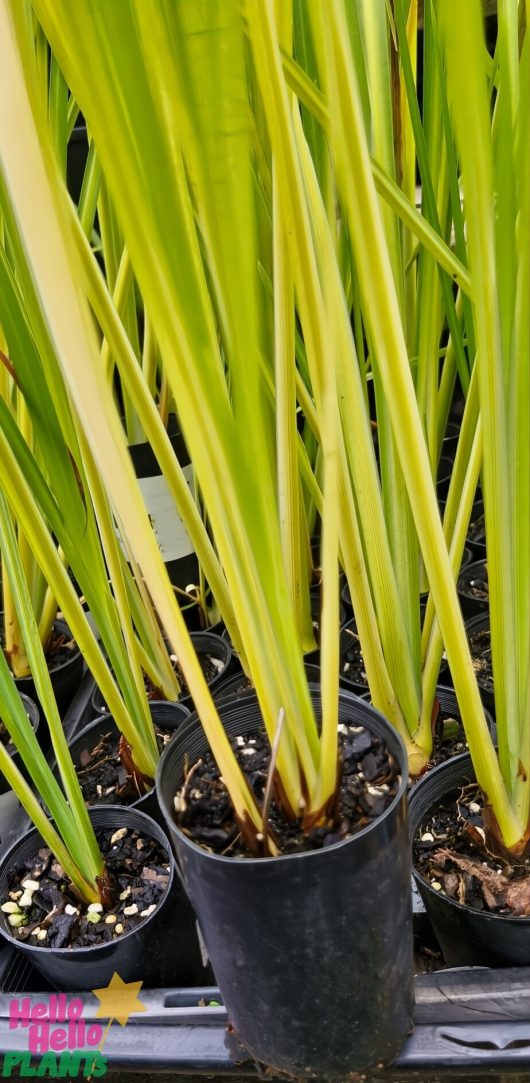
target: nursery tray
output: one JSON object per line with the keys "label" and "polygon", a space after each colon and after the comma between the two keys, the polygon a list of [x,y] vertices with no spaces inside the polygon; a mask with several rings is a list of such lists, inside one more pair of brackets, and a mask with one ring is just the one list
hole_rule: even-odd
{"label": "nursery tray", "polygon": [[[377,1078],[419,1078],[425,1080],[431,1075],[487,1073],[524,1074],[530,1070],[530,967],[493,970],[478,968],[442,969],[415,977],[414,1028],[393,1068],[378,1073]],[[109,1072],[170,1073],[178,1075],[245,1076],[261,1073],[261,1066],[253,1064],[227,1028],[227,1017],[218,988],[206,987],[159,989],[142,987],[140,999],[147,1010],[131,1018],[125,1031],[116,1021],[112,1023],[104,1046]],[[51,992],[40,975],[9,945],[0,947],[0,1059],[5,1051],[26,1051],[29,1045],[25,1028],[9,1029],[10,1006],[14,998],[29,997],[30,1006],[46,1000]],[[90,697],[93,686],[92,678],[86,675],[63,722],[70,737],[91,719]],[[423,944],[435,943],[420,898],[413,893],[415,933]],[[0,843],[0,854],[30,823],[21,808]],[[94,1018],[98,1003],[91,993],[69,993],[83,1000],[83,1018],[87,1023]]]}

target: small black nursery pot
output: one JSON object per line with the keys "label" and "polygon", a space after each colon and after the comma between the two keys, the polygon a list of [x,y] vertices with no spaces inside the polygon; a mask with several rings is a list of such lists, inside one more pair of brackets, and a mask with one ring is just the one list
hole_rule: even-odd
{"label": "small black nursery pot", "polygon": [[486,559],[486,543],[483,499],[477,498],[474,503],[471,514],[467,537],[467,545],[471,548],[474,560],[477,561]]}
{"label": "small black nursery pot", "polygon": [[[330,1078],[365,1071],[376,1063],[389,1063],[395,1058],[410,1027],[412,1002],[410,859],[405,792],[407,775],[406,753],[398,736],[380,714],[354,696],[340,692],[339,713],[341,721],[351,721],[382,737],[400,767],[401,781],[397,795],[382,816],[350,838],[322,849],[274,858],[237,858],[217,855],[198,846],[176,826],[173,813],[175,795],[182,785],[184,773],[208,748],[198,717],[192,716],[164,751],[157,775],[157,793],[235,1034],[257,1061],[293,1075]],[[261,716],[255,693],[217,705],[228,736],[239,736],[261,727]],[[317,717],[321,712],[320,692],[312,688]]]}
{"label": "small black nursery pot", "polygon": [[442,457],[447,461],[453,462],[456,453],[460,431],[460,426],[454,422],[448,420],[442,441]]}
{"label": "small black nursery pot", "polygon": [[463,615],[466,620],[471,618],[479,613],[488,612],[489,606],[489,596],[487,563],[483,561],[478,561],[462,567],[458,578],[457,585],[458,594]]}
{"label": "small black nursery pot", "polygon": [[[340,630],[340,665],[339,682],[341,687],[364,699],[369,695],[368,679],[364,670],[364,664],[355,619],[352,619],[342,626]],[[445,680],[445,674],[447,670],[447,660],[442,658],[439,673],[441,679]]]}
{"label": "small black nursery pot", "polygon": [[[530,917],[516,917],[471,908],[435,889],[414,868],[414,878],[448,966],[471,966],[504,967],[530,965]],[[421,827],[437,809],[446,807],[461,793],[463,787],[476,781],[470,755],[466,753],[441,765],[424,776],[410,793],[409,806],[411,836],[413,843]]]}
{"label": "small black nursery pot", "polygon": [[[213,698],[216,703],[231,697],[237,698],[247,694],[253,687],[249,679],[241,669],[238,673],[232,674],[216,688]],[[308,681],[319,686],[321,678],[320,666],[316,663],[309,662],[305,662],[304,667]]]}
{"label": "small black nursery pot", "polygon": [[220,683],[213,693],[213,699],[216,704],[225,700],[229,697],[237,697],[246,694],[252,686],[248,678],[244,672],[240,669],[239,673],[232,674],[225,680]]}
{"label": "small black nursery pot", "polygon": [[[439,684],[436,688],[436,697],[434,706],[436,710],[433,755],[429,768],[431,770],[440,763],[450,759],[455,759],[467,749],[460,710],[454,689]],[[444,739],[443,733],[439,744],[437,744],[437,736],[440,721],[445,720],[454,720],[458,724],[459,732]],[[485,716],[492,739],[496,743],[496,725],[490,712],[485,708]],[[422,776],[411,780],[411,788],[418,785]],[[370,702],[370,692],[362,694],[361,698]]]}
{"label": "small black nursery pot", "polygon": [[484,706],[495,716],[494,684],[491,666],[491,643],[489,617],[489,613],[480,613],[465,622],[465,626],[467,638],[469,643],[477,681]]}
{"label": "small black nursery pot", "polygon": [[[217,688],[227,674],[231,663],[232,651],[229,641],[210,632],[191,633],[190,637],[196,652],[199,657],[215,659],[214,672],[210,675],[205,674],[210,690]],[[93,692],[91,702],[94,715],[107,713],[108,709],[97,685]],[[178,699],[178,704],[192,710],[193,702],[190,694],[184,694]]]}
{"label": "small black nursery pot", "polygon": [[[165,909],[174,906],[175,864],[167,838],[159,825],[137,810],[119,806],[103,806],[90,810],[90,817],[95,828],[127,828],[159,843],[167,857],[169,879],[165,892],[152,913],[137,927],[107,942],[88,947],[66,947],[60,948],[37,946],[27,941],[21,941],[13,937],[5,914],[0,912],[0,935],[26,957],[54,988],[79,990],[101,987],[109,982],[115,971],[124,981],[145,980],[156,971],[156,960],[162,960],[172,937],[178,937],[178,926],[176,922],[173,929],[163,922]],[[11,875],[17,870],[22,870],[35,859],[44,842],[39,832],[34,827],[24,836],[16,841],[0,861],[0,899],[7,900]]]}
{"label": "small black nursery pot", "polygon": [[[112,716],[107,713],[99,716],[69,742],[70,754],[78,772],[87,756],[108,733],[116,745],[119,740],[120,732]],[[189,710],[180,704],[163,701],[152,701],[149,706],[155,728],[165,731],[176,731],[190,716]],[[117,801],[113,793],[97,798],[97,806],[121,803],[142,811],[164,826],[156,795],[155,786],[147,793],[130,801]]]}
{"label": "small black nursery pot", "polygon": [[[64,639],[64,645],[58,647],[57,651],[48,658],[50,678],[61,718],[65,712],[79,686],[83,672],[83,658],[75,643],[73,643],[71,633],[65,621],[58,618],[54,623],[52,636],[57,640]],[[19,691],[39,703],[33,678],[29,677],[16,678],[15,682]],[[42,743],[43,736],[41,733],[40,738]]]}
{"label": "small black nursery pot", "polygon": [[[38,734],[40,717],[39,709],[34,701],[28,696],[19,692],[26,713],[30,721],[35,734]],[[8,732],[4,731],[0,738],[9,752],[13,761],[22,772],[28,779],[28,773],[19,754],[14,745],[11,741]],[[12,793],[10,786],[2,772],[0,772],[0,797],[5,794]],[[0,806],[0,819],[1,817],[1,804]]]}
{"label": "small black nursery pot", "polygon": [[436,486],[437,494],[439,500],[445,500],[447,496],[451,479],[453,466],[451,459],[444,456],[439,459]]}
{"label": "small black nursery pot", "polygon": [[[310,601],[311,613],[315,638],[317,645],[316,649],[305,654],[304,659],[305,663],[320,665],[320,626],[322,599],[321,589],[319,585],[310,589]],[[345,606],[341,600],[339,607],[339,624],[341,629],[347,619],[347,611]]]}

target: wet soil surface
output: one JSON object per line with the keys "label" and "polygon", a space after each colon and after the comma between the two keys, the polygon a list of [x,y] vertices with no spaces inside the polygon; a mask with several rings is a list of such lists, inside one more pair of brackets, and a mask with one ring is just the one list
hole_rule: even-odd
{"label": "wet soil surface", "polygon": [[478,684],[492,694],[494,689],[491,646],[491,639],[489,627],[472,632],[468,638],[472,660]]}
{"label": "wet soil surface", "polygon": [[[316,828],[305,834],[299,820],[289,821],[274,796],[271,802],[267,826],[282,853],[295,853],[323,848],[353,835],[379,817],[393,800],[401,782],[398,766],[382,740],[360,725],[340,723],[339,727],[340,779],[336,811],[331,827]],[[203,758],[187,766],[185,783],[175,799],[176,818],[180,828],[197,842],[218,853],[249,857],[233,815],[232,807],[218,768],[208,752]],[[233,738],[231,744],[259,804],[263,807],[270,762],[270,747],[263,730],[257,730],[246,735]]]}
{"label": "wet soil surface", "polygon": [[[76,770],[86,805],[91,807],[100,804],[118,804],[129,805],[143,795],[133,777],[127,771],[120,756],[120,734],[114,728],[99,736],[88,735],[83,747],[77,750],[76,759]],[[157,726],[156,734],[160,752],[165,745],[175,734],[176,730]]]}
{"label": "wet soil surface", "polygon": [[485,841],[483,813],[483,798],[475,781],[461,787],[453,797],[428,815],[422,823],[414,841],[414,860],[416,868],[435,890],[460,903],[476,910],[515,916],[530,916],[530,860],[513,866],[492,852]]}
{"label": "wet soil surface", "polygon": [[486,608],[489,602],[489,592],[487,566],[486,561],[478,566],[475,564],[472,569],[468,568],[461,573],[458,579],[458,592],[483,603]]}
{"label": "wet soil surface", "polygon": [[169,880],[169,866],[166,851],[154,840],[126,828],[96,828],[96,836],[112,882],[113,903],[104,910],[90,910],[76,895],[60,864],[56,861],[48,848],[41,848],[32,860],[17,869],[9,879],[9,898],[2,900],[2,916],[11,935],[36,947],[71,948],[92,946],[115,940],[139,926],[154,910],[165,893]]}

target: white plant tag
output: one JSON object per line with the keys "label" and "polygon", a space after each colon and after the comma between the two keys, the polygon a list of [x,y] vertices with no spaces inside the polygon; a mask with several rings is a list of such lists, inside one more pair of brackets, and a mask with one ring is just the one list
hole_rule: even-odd
{"label": "white plant tag", "polygon": [[[163,475],[138,479],[138,483],[142,492],[148,514],[156,536],[164,562],[169,562],[189,555],[194,552],[193,545],[183,522],[178,513],[172,496]],[[193,465],[189,465],[183,468],[183,473],[193,495],[195,495]]]}

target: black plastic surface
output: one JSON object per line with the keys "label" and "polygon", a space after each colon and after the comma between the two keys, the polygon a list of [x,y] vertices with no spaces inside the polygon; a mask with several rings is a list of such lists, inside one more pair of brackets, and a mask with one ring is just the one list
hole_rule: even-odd
{"label": "black plastic surface", "polygon": [[[516,965],[530,965],[530,918],[478,910],[461,904],[441,891],[437,891],[414,869],[414,875],[427,912],[446,960],[454,966],[473,965],[494,967]],[[476,781],[470,755],[466,753],[450,760],[423,776],[410,794],[410,827],[412,840],[417,835],[420,827],[433,812],[454,800],[466,785]]]}
{"label": "black plastic surface", "polygon": [[[407,887],[410,883],[410,855],[406,803],[407,765],[405,750],[395,731],[378,711],[347,691],[339,691],[339,721],[362,726],[383,739],[398,764],[402,779],[396,796],[379,818],[346,840],[330,844],[324,849],[267,858],[238,860],[202,849],[174,826],[173,802],[188,769],[207,749],[204,733],[196,714],[183,724],[161,757],[156,778],[157,793],[177,857],[237,1034],[254,1055],[295,1076],[334,1077],[349,1071],[364,1072],[379,1062],[391,1063],[409,1030],[412,1006],[412,913]],[[247,734],[260,727],[262,716],[254,691],[218,704],[220,718],[229,737]],[[317,719],[322,715],[320,687],[310,686]]]}
{"label": "black plastic surface", "polygon": [[[530,967],[497,970],[481,969],[443,970],[415,977],[414,1027],[393,1067],[378,1077],[421,1079],[424,1083],[432,1076],[477,1076],[482,1080],[496,1074],[530,1077]],[[154,1074],[250,1076],[259,1071],[226,1034],[226,1015],[216,986],[189,988],[141,988],[140,998],[149,1011],[132,1017],[126,1029],[113,1022],[105,1046],[109,1070]],[[12,947],[1,946],[0,961],[0,1051],[28,1048],[23,1030],[9,1030],[10,1001],[16,996],[29,995],[33,1004],[43,1000],[51,991],[42,978]],[[65,730],[72,735],[90,720],[90,697],[94,681],[86,674],[64,719]],[[413,893],[414,927],[422,939],[430,929],[421,900]],[[30,825],[22,808],[12,822],[8,844]],[[99,1003],[88,993],[71,993],[85,1000],[84,1018],[95,1012]]]}
{"label": "black plastic surface", "polygon": [[[29,940],[19,942],[18,951],[30,961],[55,988],[63,990],[77,984],[86,989],[107,985],[116,970],[124,981],[139,981],[145,976],[147,965],[151,975],[156,974],[159,967],[164,965],[169,937],[182,937],[184,951],[188,951],[188,940],[196,934],[190,911],[188,925],[183,916],[181,901],[183,893],[168,839],[162,828],[138,809],[112,805],[102,805],[88,810],[93,827],[116,828],[125,827],[157,842],[167,855],[168,869],[168,881],[166,890],[153,912],[136,927],[111,940],[88,947],[43,947]],[[9,887],[9,877],[13,869],[25,869],[43,844],[42,835],[33,827],[14,843],[8,852],[3,854],[0,860],[0,897],[5,900]],[[5,914],[0,915],[0,934],[11,944],[11,934]]]}

